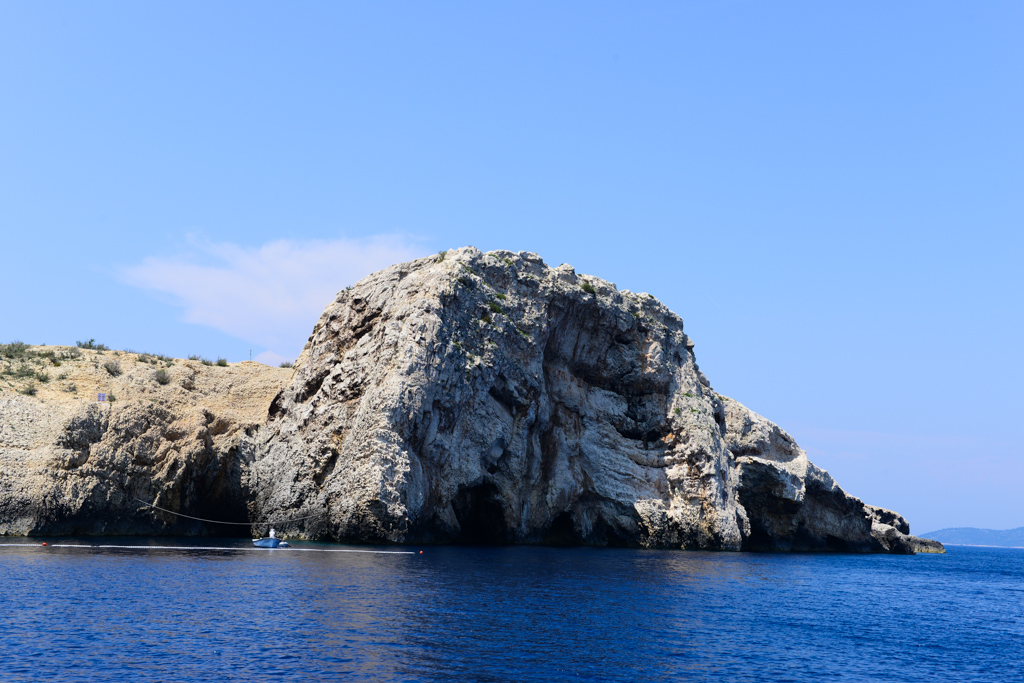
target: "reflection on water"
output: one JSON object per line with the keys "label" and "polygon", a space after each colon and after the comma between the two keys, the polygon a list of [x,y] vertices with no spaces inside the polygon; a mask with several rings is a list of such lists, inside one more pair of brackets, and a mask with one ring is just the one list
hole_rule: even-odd
{"label": "reflection on water", "polygon": [[[0,645],[10,658],[2,678],[13,680],[245,680],[283,677],[293,680],[609,680],[900,680],[1013,680],[1014,664],[1024,660],[1024,550],[951,548],[947,555],[917,557],[774,555],[597,549],[426,547],[423,555],[253,550],[249,541],[201,543],[223,550],[64,548],[50,547],[0,546],[0,579],[6,603]],[[167,539],[119,539],[123,544],[165,546]],[[296,544],[307,549],[340,547]],[[198,545],[193,538],[176,545]]]}

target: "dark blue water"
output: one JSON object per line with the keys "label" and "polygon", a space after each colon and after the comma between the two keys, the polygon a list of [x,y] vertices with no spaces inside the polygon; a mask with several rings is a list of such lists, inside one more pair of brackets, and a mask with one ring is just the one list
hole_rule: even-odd
{"label": "dark blue water", "polygon": [[374,554],[249,550],[247,542],[213,542],[241,550],[145,550],[0,546],[0,589],[3,597],[0,678],[11,681],[62,680],[205,681],[209,680],[550,681],[1022,681],[1024,675],[1024,550],[951,547],[946,555],[892,556],[767,555],[598,549],[426,547],[423,555]]}

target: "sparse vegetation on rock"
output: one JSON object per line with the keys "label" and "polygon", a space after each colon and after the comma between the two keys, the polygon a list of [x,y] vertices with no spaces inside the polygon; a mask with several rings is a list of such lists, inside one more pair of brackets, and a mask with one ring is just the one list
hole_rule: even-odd
{"label": "sparse vegetation on rock", "polygon": [[[229,366],[216,372],[198,373],[181,364],[181,387],[176,373],[164,368],[159,356],[147,353],[148,362],[135,362],[134,355],[122,351],[120,376],[110,375],[95,349],[28,346],[14,348],[20,359],[0,357],[0,372],[6,381],[0,382],[0,451],[4,455],[0,491],[0,534],[86,535],[95,534],[200,534],[224,532],[218,528],[160,513],[140,512],[136,497],[198,517],[215,505],[219,515],[236,515],[233,519],[244,520],[247,514],[242,475],[253,434],[266,415],[271,399],[285,384],[292,371],[251,364]],[[59,373],[46,383],[40,383],[34,374],[48,369],[52,356],[63,360]],[[175,380],[162,385],[157,379],[164,372]],[[106,404],[97,403],[99,393],[106,394]],[[182,391],[185,382],[192,382],[192,390]],[[66,359],[72,349],[78,357]],[[22,377],[13,376],[22,367]]]}
{"label": "sparse vegetation on rock", "polygon": [[28,352],[29,346],[21,341],[15,341],[8,344],[0,344],[0,357],[13,358],[24,358]]}

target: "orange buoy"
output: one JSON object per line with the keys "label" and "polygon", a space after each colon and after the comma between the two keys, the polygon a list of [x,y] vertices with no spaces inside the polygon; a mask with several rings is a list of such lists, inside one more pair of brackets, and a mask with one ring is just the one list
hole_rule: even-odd
{"label": "orange buoy", "polygon": [[423,553],[422,549],[420,552],[419,550],[419,554],[423,554]]}
{"label": "orange buoy", "polygon": [[47,546],[47,544],[48,543],[44,542],[43,541],[42,546],[46,547],[44,546]]}

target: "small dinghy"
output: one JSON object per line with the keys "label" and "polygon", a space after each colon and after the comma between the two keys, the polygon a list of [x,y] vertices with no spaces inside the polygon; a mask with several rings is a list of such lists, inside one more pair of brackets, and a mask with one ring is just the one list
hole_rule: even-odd
{"label": "small dinghy", "polygon": [[254,546],[264,548],[286,548],[290,547],[288,543],[280,539],[276,538],[275,530],[271,527],[268,538],[253,539]]}

